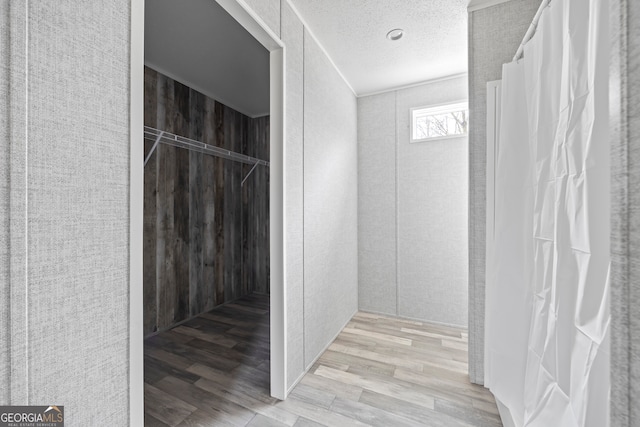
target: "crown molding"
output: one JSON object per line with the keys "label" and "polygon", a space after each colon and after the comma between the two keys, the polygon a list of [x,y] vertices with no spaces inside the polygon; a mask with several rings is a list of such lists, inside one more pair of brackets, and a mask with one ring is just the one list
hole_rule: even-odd
{"label": "crown molding", "polygon": [[397,86],[377,91],[363,93],[358,95],[358,99],[359,98],[378,95],[390,92],[394,92],[421,86],[424,86],[458,78],[463,78],[468,76],[468,72],[464,72],[442,77],[432,79],[409,84]]}
{"label": "crown molding", "polygon": [[511,0],[470,0],[467,9],[469,13],[493,6],[510,1]]}
{"label": "crown molding", "polygon": [[359,97],[357,93],[346,77],[339,68],[333,60],[333,59],[320,40],[314,33],[303,16],[296,7],[291,0],[285,0],[294,13],[301,22],[303,27],[306,31],[316,43],[329,61],[335,70],[355,97]]}

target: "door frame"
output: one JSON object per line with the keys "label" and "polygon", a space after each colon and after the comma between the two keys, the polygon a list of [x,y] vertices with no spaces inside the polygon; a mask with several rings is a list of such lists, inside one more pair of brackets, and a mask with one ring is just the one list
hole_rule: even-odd
{"label": "door frame", "polygon": [[[270,354],[271,396],[284,400],[287,394],[286,383],[286,336],[285,283],[286,273],[284,260],[286,255],[284,233],[286,229],[284,181],[285,99],[285,74],[284,69],[285,47],[281,40],[243,0],[215,0],[270,52],[270,275]],[[143,274],[143,221],[144,179],[143,156],[144,98],[144,0],[131,0],[130,66],[130,233],[129,266],[130,300],[129,400],[130,426],[144,425]]]}

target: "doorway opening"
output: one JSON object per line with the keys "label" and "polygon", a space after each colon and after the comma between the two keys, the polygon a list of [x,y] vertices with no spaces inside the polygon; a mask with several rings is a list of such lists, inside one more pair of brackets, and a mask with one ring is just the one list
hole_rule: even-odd
{"label": "doorway opening", "polygon": [[[143,387],[147,418],[159,418],[168,414],[161,409],[172,395],[182,402],[195,397],[189,386],[199,381],[201,393],[214,395],[229,387],[251,388],[265,396],[284,399],[283,243],[282,188],[283,54],[280,42],[234,1],[200,0],[181,5],[171,1],[147,2],[143,19],[145,48],[143,81],[144,93],[144,115],[136,125],[144,128],[144,201],[136,204],[143,218],[142,265],[143,290],[132,287],[132,360],[144,360],[144,375],[132,362],[131,383],[132,420],[139,420],[140,396]],[[134,316],[135,306],[143,308],[141,315]],[[133,332],[136,328],[144,337],[144,343]],[[132,22],[132,35],[141,23]],[[132,213],[137,209],[132,197]],[[216,382],[224,386],[212,388]]]}

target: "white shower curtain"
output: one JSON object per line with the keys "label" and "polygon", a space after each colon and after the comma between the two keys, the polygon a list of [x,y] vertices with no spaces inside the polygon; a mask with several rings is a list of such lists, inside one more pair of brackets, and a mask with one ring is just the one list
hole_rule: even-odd
{"label": "white shower curtain", "polygon": [[552,427],[609,426],[609,402],[609,217],[608,58],[608,2],[604,0],[553,0],[542,14],[535,36],[525,47],[524,59],[503,67],[501,123],[497,153],[495,195],[495,235],[493,261],[487,276],[486,361],[485,382],[497,398],[506,425]]}
{"label": "white shower curtain", "polygon": [[[502,405],[501,410],[503,417],[524,420],[524,385],[532,301],[533,269],[533,167],[529,144],[527,109],[524,79],[524,67],[521,62],[503,65],[502,96],[503,116],[496,150],[495,183],[495,237],[493,263],[487,270],[485,334],[486,346],[485,375],[485,386],[491,389]],[[505,415],[505,409],[512,413]]]}

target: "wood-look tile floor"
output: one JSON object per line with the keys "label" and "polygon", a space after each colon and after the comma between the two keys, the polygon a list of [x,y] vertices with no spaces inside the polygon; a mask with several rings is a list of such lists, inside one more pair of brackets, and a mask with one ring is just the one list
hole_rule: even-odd
{"label": "wood-look tile floor", "polygon": [[279,401],[269,396],[269,296],[252,295],[204,314],[176,328],[147,339],[145,343],[145,426],[297,426],[372,426],[391,427],[414,426],[501,426],[494,399],[490,392],[482,387],[470,384],[467,374],[467,334],[464,330],[363,313],[357,314],[284,401]]}

